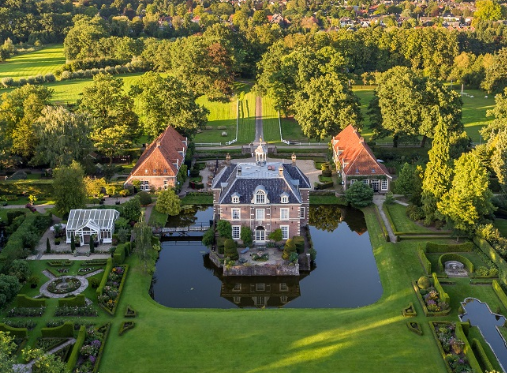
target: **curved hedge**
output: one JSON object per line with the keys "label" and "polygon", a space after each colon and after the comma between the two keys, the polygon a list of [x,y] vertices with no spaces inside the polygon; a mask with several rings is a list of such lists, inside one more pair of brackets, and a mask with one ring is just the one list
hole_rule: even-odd
{"label": "curved hedge", "polygon": [[429,275],[432,271],[432,266],[430,261],[428,260],[424,250],[421,248],[419,248],[418,251],[419,258],[427,275]]}
{"label": "curved hedge", "polygon": [[77,338],[75,343],[73,346],[69,359],[67,363],[67,370],[69,371],[73,371],[78,359],[81,348],[85,340],[86,334],[86,329],[84,325],[82,325],[79,330]]}
{"label": "curved hedge", "polygon": [[73,337],[74,331],[74,323],[70,322],[66,322],[62,325],[57,327],[51,328],[43,328],[41,329],[41,333],[43,338],[69,338]]}
{"label": "curved hedge", "polygon": [[58,299],[58,307],[66,306],[71,307],[82,307],[86,305],[85,298],[86,297],[82,294],[75,295],[77,296],[66,298],[62,298]]}
{"label": "curved hedge", "polygon": [[463,263],[469,273],[473,273],[474,271],[474,266],[472,262],[467,258],[461,255],[454,253],[447,253],[441,255],[438,260],[438,265],[439,271],[444,272],[445,268],[445,262],[448,261],[457,261]]}
{"label": "curved hedge", "polygon": [[13,336],[17,338],[26,338],[28,335],[28,329],[26,328],[15,328],[10,326],[3,323],[0,323],[0,331],[3,332],[9,332],[11,336]]}
{"label": "curved hedge", "polygon": [[33,298],[29,297],[24,294],[18,294],[16,297],[16,303],[17,307],[33,308],[37,308],[46,307],[46,301],[44,298],[38,299]]}

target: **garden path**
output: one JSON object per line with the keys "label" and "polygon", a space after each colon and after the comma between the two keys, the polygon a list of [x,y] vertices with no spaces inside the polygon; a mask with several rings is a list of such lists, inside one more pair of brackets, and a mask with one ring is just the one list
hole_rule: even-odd
{"label": "garden path", "polygon": [[382,207],[385,200],[385,196],[383,195],[374,195],[373,199],[374,205],[375,203],[378,207],[380,214],[381,217],[388,232],[390,240],[390,242],[396,243],[397,242],[397,238],[393,231],[392,230],[386,215]]}
{"label": "garden path", "polygon": [[63,298],[72,295],[74,296],[83,292],[88,286],[88,282],[87,278],[88,278],[104,271],[104,269],[98,269],[98,270],[91,272],[81,276],[78,275],[74,276],[63,276],[57,277],[61,279],[68,278],[66,279],[74,278],[79,280],[81,284],[79,288],[74,291],[69,293],[59,294],[55,294],[48,291],[47,288],[50,283],[57,278],[53,274],[46,270],[42,271],[42,274],[46,276],[49,280],[40,287],[40,294],[49,298]]}
{"label": "garden path", "polygon": [[[32,372],[32,368],[36,361],[35,359],[26,364],[15,364],[13,367],[14,372],[19,373],[30,373]],[[47,352],[47,354],[53,354],[58,351],[76,342],[76,339],[72,338],[69,338],[68,341],[54,348]]]}
{"label": "garden path", "polygon": [[253,142],[259,142],[261,138],[263,138],[263,131],[262,110],[262,98],[259,96],[256,97],[255,122],[255,130],[256,128],[255,141]]}

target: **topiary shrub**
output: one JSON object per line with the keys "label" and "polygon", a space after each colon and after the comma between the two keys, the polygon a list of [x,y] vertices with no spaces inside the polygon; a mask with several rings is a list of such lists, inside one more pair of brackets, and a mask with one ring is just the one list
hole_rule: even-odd
{"label": "topiary shrub", "polygon": [[282,257],[284,260],[289,260],[291,256],[291,253],[296,253],[296,246],[293,240],[292,239],[288,239],[285,244],[283,252]]}
{"label": "topiary shrub", "polygon": [[239,255],[237,250],[237,246],[235,241],[231,239],[226,239],[224,245],[224,255],[225,257],[229,257],[231,260],[235,260],[239,259]]}
{"label": "topiary shrub", "polygon": [[374,192],[372,188],[365,184],[361,182],[356,182],[347,188],[345,194],[345,198],[352,206],[356,208],[360,208],[368,206],[372,203],[373,199]]}
{"label": "topiary shrub", "polygon": [[148,205],[152,203],[152,196],[148,193],[144,191],[142,191],[138,193],[139,200],[141,205],[144,206]]}
{"label": "topiary shrub", "polygon": [[426,276],[422,276],[418,279],[417,284],[420,289],[428,289],[431,285],[431,283],[430,279]]}

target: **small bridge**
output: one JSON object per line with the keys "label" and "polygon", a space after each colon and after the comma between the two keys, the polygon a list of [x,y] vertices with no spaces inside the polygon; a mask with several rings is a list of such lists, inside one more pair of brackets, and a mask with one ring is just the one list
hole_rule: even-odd
{"label": "small bridge", "polygon": [[179,233],[180,235],[184,235],[188,232],[202,232],[206,231],[210,228],[210,224],[208,223],[199,223],[194,225],[183,227],[165,227],[157,229],[153,229],[155,234],[159,234],[163,236],[165,235],[169,235],[175,233]]}

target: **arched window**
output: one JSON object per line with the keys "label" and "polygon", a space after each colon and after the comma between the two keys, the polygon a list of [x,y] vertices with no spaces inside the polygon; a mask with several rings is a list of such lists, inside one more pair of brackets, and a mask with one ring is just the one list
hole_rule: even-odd
{"label": "arched window", "polygon": [[258,204],[265,204],[266,202],[266,196],[264,191],[260,190],[258,190],[255,195],[255,203]]}

